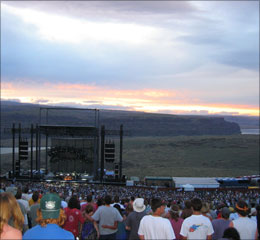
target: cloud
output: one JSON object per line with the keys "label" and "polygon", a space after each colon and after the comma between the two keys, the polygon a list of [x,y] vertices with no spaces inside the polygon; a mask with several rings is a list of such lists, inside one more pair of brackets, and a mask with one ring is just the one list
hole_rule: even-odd
{"label": "cloud", "polygon": [[85,19],[87,15],[87,17],[94,20],[99,20],[103,21],[104,19],[108,20],[121,21],[128,21],[141,22],[139,21],[148,17],[153,21],[150,17],[165,15],[165,14],[172,18],[176,16],[180,17],[186,14],[189,14],[198,10],[190,2],[186,1],[166,1],[162,2],[152,1],[66,1],[62,2],[58,1],[52,1],[48,2],[44,1],[39,1],[33,2],[27,1],[23,1],[13,2],[11,1],[4,3],[8,5],[19,8],[32,9],[39,11],[47,12],[58,15],[63,16],[69,16],[80,19]]}
{"label": "cloud", "polygon": [[52,106],[69,107],[78,108],[87,108],[96,109],[117,110],[132,111],[136,110],[134,108],[125,106],[118,104],[119,105],[114,105],[96,104],[83,104],[71,102],[59,102],[50,104],[48,105]]}
{"label": "cloud", "polygon": [[210,114],[215,114],[221,112],[237,112],[240,114],[244,114],[255,115],[259,114],[259,108],[248,105],[230,104],[223,104],[217,102],[213,103],[207,103],[201,100],[203,97],[196,99],[196,93],[194,97],[194,92],[158,89],[153,89],[125,90],[108,87],[93,86],[74,84],[67,84],[61,83],[57,84],[53,83],[44,83],[41,87],[41,91],[37,90],[38,88],[37,84],[34,84],[29,81],[29,86],[23,81],[15,84],[7,84],[3,83],[2,96],[6,99],[11,99],[12,95],[16,95],[21,102],[42,103],[46,103],[50,105],[82,107],[87,107],[131,110],[153,112],[170,112],[174,113],[181,112],[189,112],[194,114],[201,113],[206,114],[206,110]]}
{"label": "cloud", "polygon": [[34,26],[38,35],[44,39],[49,41],[79,44],[87,41],[110,42],[114,42],[130,44],[142,44],[146,42],[155,35],[158,34],[156,29],[151,27],[133,23],[107,22],[96,22],[86,19],[81,19],[81,20],[70,17],[58,15],[26,8],[16,8],[3,4],[4,9],[10,13],[20,17],[24,23]]}
{"label": "cloud", "polygon": [[[63,103],[82,105],[128,107],[147,111],[182,111],[208,113],[225,111],[236,112],[229,108],[208,110],[197,107],[204,106],[218,106],[222,105],[252,109],[259,108],[259,3],[252,2],[168,1],[62,1],[6,1],[1,3],[1,75],[4,85],[2,93],[9,98],[15,98],[18,93],[20,101],[49,101],[48,104]],[[170,107],[183,104],[196,107],[184,110]]]}
{"label": "cloud", "polygon": [[239,51],[235,50],[227,51],[227,52],[219,56],[217,56],[217,58],[221,63],[226,64],[233,66],[250,69],[257,70],[259,71],[259,46],[258,49],[258,51],[256,46],[256,48],[247,50],[241,50]]}
{"label": "cloud", "polygon": [[10,98],[4,99],[6,98],[1,98],[1,101],[9,101],[14,102],[21,103],[21,100],[19,99],[13,98],[15,99]]}
{"label": "cloud", "polygon": [[157,88],[161,84],[161,88],[168,85],[168,89],[174,89],[179,92],[185,91],[186,96],[190,96],[191,102],[218,103],[218,104],[222,103],[251,104],[249,105],[259,106],[259,74],[257,71],[220,64],[214,63],[208,63],[208,64],[195,69],[188,72],[176,74],[156,76],[153,78],[153,82],[158,82]]}
{"label": "cloud", "polygon": [[32,103],[37,104],[48,104],[50,101],[47,99],[40,99],[34,100],[33,98],[32,101],[31,99]]}

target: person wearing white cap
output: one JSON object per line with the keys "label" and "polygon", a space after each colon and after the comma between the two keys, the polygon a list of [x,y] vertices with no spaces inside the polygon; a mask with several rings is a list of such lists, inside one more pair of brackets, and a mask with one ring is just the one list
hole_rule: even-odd
{"label": "person wearing white cap", "polygon": [[126,230],[130,231],[129,236],[129,240],[132,240],[139,239],[138,234],[138,230],[140,223],[141,219],[146,215],[145,208],[146,210],[146,206],[144,204],[144,199],[142,198],[138,198],[134,200],[133,205],[133,209],[134,211],[130,213],[127,217],[125,222],[126,228]]}

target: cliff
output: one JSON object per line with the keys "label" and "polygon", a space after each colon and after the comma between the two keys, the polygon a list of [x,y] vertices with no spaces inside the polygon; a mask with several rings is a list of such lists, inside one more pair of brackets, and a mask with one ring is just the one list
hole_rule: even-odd
{"label": "cliff", "polygon": [[[188,116],[164,114],[159,114],[139,112],[108,110],[100,110],[100,125],[105,125],[106,129],[118,129],[122,123],[129,136],[173,136],[184,135],[188,136],[197,135],[225,135],[240,134],[240,126],[236,123],[227,121],[222,117],[194,116]],[[22,127],[28,127],[32,124],[39,123],[39,112],[41,105],[31,104],[24,104],[6,101],[1,101],[1,132],[3,138],[7,138],[9,134],[3,134],[5,128],[11,128],[13,123],[21,123]],[[93,116],[90,116],[87,112],[81,111],[58,111],[52,110],[49,115],[49,124],[66,125],[76,125],[80,126],[87,125],[93,120]]]}

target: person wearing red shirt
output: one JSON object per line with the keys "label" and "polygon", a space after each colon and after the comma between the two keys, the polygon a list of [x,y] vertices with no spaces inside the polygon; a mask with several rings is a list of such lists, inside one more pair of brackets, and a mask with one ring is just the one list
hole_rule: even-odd
{"label": "person wearing red shirt", "polygon": [[75,238],[79,237],[79,229],[81,229],[82,225],[83,223],[84,225],[85,220],[80,210],[80,205],[79,201],[76,196],[72,196],[69,201],[68,206],[68,207],[64,209],[67,218],[63,226],[64,229],[69,231],[72,232],[75,237]]}

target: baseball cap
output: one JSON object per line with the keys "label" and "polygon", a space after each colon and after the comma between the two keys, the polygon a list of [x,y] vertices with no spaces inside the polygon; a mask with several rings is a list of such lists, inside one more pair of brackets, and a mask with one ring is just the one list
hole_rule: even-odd
{"label": "baseball cap", "polygon": [[43,196],[40,201],[40,207],[42,214],[43,219],[55,219],[59,218],[60,211],[61,205],[61,200],[59,196],[56,194],[50,193]]}

